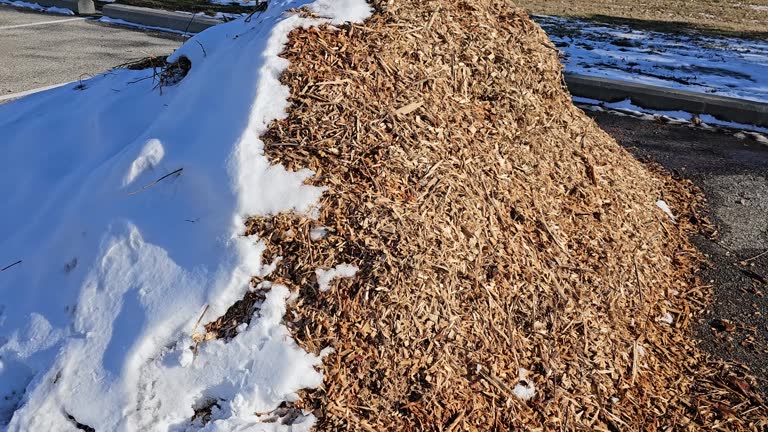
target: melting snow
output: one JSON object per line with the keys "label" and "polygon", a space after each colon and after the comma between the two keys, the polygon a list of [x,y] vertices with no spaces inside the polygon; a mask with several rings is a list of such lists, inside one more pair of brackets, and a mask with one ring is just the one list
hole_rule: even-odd
{"label": "melting snow", "polygon": [[359,269],[355,266],[347,264],[341,264],[329,270],[317,269],[316,272],[316,276],[320,291],[328,291],[330,288],[330,284],[332,280],[338,277],[349,278],[354,277]]}
{"label": "melting snow", "polygon": [[666,312],[664,315],[658,318],[658,321],[661,322],[671,325],[674,323],[674,319],[670,312]]}
{"label": "melting snow", "polygon": [[324,238],[328,235],[329,231],[330,230],[326,227],[315,227],[310,230],[310,239],[313,241],[318,241]]}

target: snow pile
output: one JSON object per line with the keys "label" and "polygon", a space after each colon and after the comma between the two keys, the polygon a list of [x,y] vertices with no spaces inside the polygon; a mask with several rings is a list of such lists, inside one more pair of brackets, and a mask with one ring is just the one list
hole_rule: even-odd
{"label": "snow pile", "polygon": [[[302,184],[313,172],[290,172],[267,161],[259,138],[272,120],[284,116],[289,92],[278,80],[288,61],[278,57],[292,28],[321,23],[285,11],[307,5],[333,23],[362,19],[370,12],[364,0],[286,0],[270,2],[270,9],[246,22],[242,19],[210,29],[187,42],[170,59],[189,58],[193,67],[177,85],[157,88],[151,71],[117,70],[76,85],[69,85],[0,106],[0,133],[4,154],[0,162],[0,181],[4,194],[0,209],[0,311],[0,431],[69,431],[86,425],[98,431],[285,430],[279,423],[260,423],[258,413],[271,413],[281,402],[295,400],[297,390],[321,384],[320,359],[301,350],[281,322],[290,293],[285,287],[274,285],[250,325],[231,341],[208,341],[192,349],[191,333],[207,304],[206,321],[221,315],[247,292],[251,276],[266,276],[272,267],[261,265],[262,241],[241,236],[245,217],[291,211],[312,215],[323,189]],[[194,408],[211,406],[211,423],[192,422]],[[314,418],[310,414],[297,419],[292,430],[308,430]]]}

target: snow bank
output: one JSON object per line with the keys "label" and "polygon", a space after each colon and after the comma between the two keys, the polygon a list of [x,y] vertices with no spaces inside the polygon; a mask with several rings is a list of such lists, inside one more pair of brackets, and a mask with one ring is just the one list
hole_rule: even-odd
{"label": "snow bank", "polygon": [[[281,402],[294,400],[298,389],[320,385],[319,359],[299,348],[281,322],[289,290],[275,284],[253,322],[230,342],[207,341],[193,354],[191,335],[202,310],[209,305],[204,322],[221,315],[247,292],[251,276],[265,276],[271,269],[261,263],[262,242],[241,236],[245,217],[291,211],[311,215],[323,189],[302,184],[312,172],[289,172],[264,158],[260,137],[272,120],[284,116],[289,91],[278,82],[287,62],[278,57],[292,28],[320,23],[285,11],[306,4],[335,23],[362,18],[370,11],[363,0],[338,1],[272,0],[268,10],[246,22],[242,19],[213,28],[186,42],[170,60],[185,56],[193,63],[190,72],[178,85],[158,89],[147,71],[116,70],[83,82],[84,86],[69,85],[0,106],[0,141],[4,147],[0,165],[0,183],[4,196],[0,204],[0,268],[22,261],[0,272],[0,431],[76,431],[76,422],[103,431],[201,430],[201,423],[192,423],[193,407],[214,404],[213,419],[203,430],[287,430],[278,423],[260,423],[258,414],[273,411]],[[307,430],[314,419],[308,414],[293,425],[293,430]]]}

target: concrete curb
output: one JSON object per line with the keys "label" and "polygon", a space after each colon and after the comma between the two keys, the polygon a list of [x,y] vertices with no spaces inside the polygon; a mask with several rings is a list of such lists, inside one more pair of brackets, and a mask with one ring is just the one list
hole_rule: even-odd
{"label": "concrete curb", "polygon": [[93,0],[33,0],[38,4],[45,7],[57,7],[71,10],[79,15],[92,15],[96,13],[96,9]]}
{"label": "concrete curb", "polygon": [[216,19],[194,15],[140,7],[116,4],[108,4],[103,6],[102,11],[103,16],[104,16],[150,27],[155,27],[166,28],[178,31],[192,33],[197,33],[224,22]]}
{"label": "concrete curb", "polygon": [[633,104],[647,109],[673,111],[684,111],[696,114],[706,114],[711,115],[721,120],[768,127],[768,103],[757,102],[734,98],[710,95],[688,91],[591,76],[565,73],[565,80],[571,95],[609,102],[618,102],[629,98]]}

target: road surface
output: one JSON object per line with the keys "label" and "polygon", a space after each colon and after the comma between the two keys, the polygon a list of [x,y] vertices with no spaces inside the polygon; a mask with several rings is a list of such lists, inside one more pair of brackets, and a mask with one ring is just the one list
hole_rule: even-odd
{"label": "road surface", "polygon": [[98,22],[91,18],[40,13],[0,4],[0,104],[21,93],[64,83],[99,74],[128,61],[149,56],[168,55],[182,44],[183,38],[178,35],[156,32],[148,32]]}

